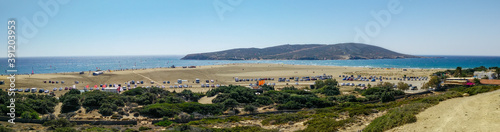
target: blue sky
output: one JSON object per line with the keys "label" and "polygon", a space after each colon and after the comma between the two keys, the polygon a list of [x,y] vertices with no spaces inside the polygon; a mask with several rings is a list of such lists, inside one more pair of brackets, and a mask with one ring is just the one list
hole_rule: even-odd
{"label": "blue sky", "polygon": [[[394,0],[280,0],[147,0],[143,1],[91,0],[2,0],[0,4],[0,20],[5,23],[12,18],[16,19],[18,42],[17,57],[38,56],[98,56],[121,55],[183,55],[191,53],[209,52],[237,48],[246,48],[255,47],[260,48],[285,44],[332,44],[350,42],[362,42],[382,47],[402,53],[417,55],[477,55],[500,56],[500,1],[496,0]],[[47,12],[39,3],[56,3],[58,6],[49,5],[49,10],[59,9],[55,12]],[[7,42],[7,27],[0,30],[1,42]],[[390,21],[385,15],[381,15],[382,23],[371,13],[390,13]],[[372,32],[366,39],[354,39],[359,33],[356,29],[366,34]],[[401,10],[396,13],[391,12],[389,5],[400,2],[396,7]],[[1,56],[6,56],[6,50],[0,50]],[[37,29],[36,34],[27,29]],[[222,13],[216,8],[227,9]]]}

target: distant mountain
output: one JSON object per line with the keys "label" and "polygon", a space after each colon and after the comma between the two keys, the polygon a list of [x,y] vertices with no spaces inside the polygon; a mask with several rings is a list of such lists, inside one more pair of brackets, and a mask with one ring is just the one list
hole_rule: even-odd
{"label": "distant mountain", "polygon": [[362,59],[386,59],[409,58],[421,58],[423,57],[398,53],[381,47],[371,45],[356,43],[342,43],[340,44],[317,44],[283,45],[259,49],[260,48],[241,48],[215,52],[205,53],[189,54],[182,58],[184,60],[339,60]]}

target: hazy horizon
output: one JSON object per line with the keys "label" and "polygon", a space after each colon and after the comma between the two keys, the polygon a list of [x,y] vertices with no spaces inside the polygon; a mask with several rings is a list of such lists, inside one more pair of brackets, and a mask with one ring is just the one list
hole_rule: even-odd
{"label": "hazy horizon", "polygon": [[[414,55],[487,56],[499,56],[500,42],[497,36],[500,32],[500,1],[491,0],[477,1],[433,1],[429,0],[415,1],[408,0],[348,1],[332,1],[328,0],[310,1],[295,1],[291,2],[283,0],[266,1],[262,0],[238,0],[234,1],[218,0],[194,1],[152,1],[144,2],[122,1],[99,1],[45,0],[35,1],[22,0],[18,1],[2,1],[0,18],[6,22],[12,18],[17,20],[18,46],[17,57],[86,56],[132,56],[155,55],[184,55],[188,54],[220,51],[237,48],[262,48],[288,44],[332,44],[353,42],[374,45],[400,53]],[[7,30],[4,26],[0,35],[2,41],[7,42]],[[1,57],[7,57],[7,50],[0,50]]]}

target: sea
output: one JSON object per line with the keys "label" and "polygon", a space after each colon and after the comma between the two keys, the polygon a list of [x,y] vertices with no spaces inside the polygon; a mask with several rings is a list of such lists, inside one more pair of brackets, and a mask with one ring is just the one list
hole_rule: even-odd
{"label": "sea", "polygon": [[[181,60],[182,56],[97,56],[91,57],[22,57],[16,58],[16,64],[17,74],[27,74],[60,73],[67,72],[94,71],[98,69],[103,70],[137,69],[150,68],[157,68],[174,66],[178,67],[183,66],[193,66],[216,65],[238,63],[264,63],[281,64],[304,65],[340,66],[351,67],[387,68],[406,68],[429,69],[453,69],[457,67],[468,68],[472,68],[482,66],[489,67],[500,66],[500,56],[425,56],[426,58],[389,59],[357,60]],[[0,74],[5,75],[7,74],[8,66],[7,58],[0,58]]]}

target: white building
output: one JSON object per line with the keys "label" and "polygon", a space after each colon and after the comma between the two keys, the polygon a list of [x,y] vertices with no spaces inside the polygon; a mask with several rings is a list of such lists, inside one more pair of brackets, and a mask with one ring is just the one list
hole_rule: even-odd
{"label": "white building", "polygon": [[475,71],[474,73],[474,77],[477,78],[481,79],[482,78],[494,79],[498,78],[498,74],[497,74],[494,72],[488,71],[490,72],[480,71],[481,72]]}
{"label": "white building", "polygon": [[103,92],[104,91],[107,92],[118,93],[117,88],[113,87],[109,88],[104,88]]}

